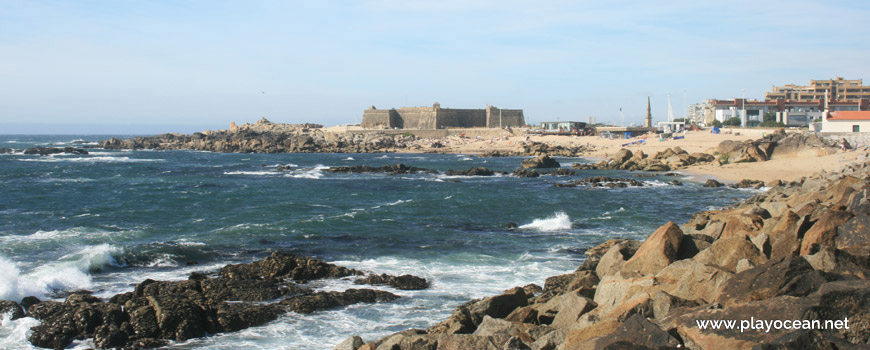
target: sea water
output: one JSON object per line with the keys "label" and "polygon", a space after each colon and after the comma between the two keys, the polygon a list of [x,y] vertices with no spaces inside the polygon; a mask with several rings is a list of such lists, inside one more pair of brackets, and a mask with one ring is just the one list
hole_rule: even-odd
{"label": "sea water", "polygon": [[[378,286],[404,297],[392,303],[355,305],[306,315],[289,313],[268,324],[236,332],[171,344],[176,349],[329,349],[350,335],[361,335],[367,342],[407,328],[426,328],[448,317],[454,307],[468,300],[497,294],[508,288],[534,283],[542,286],[546,277],[572,272],[583,262],[583,250],[611,238],[642,239],[667,221],[686,222],[694,212],[730,205],[754,193],[726,188],[706,188],[683,177],[684,186],[671,185],[672,177],[637,178],[648,186],[628,188],[557,188],[553,184],[598,175],[632,178],[638,173],[615,171],[579,171],[577,176],[524,178],[502,175],[487,177],[446,176],[439,174],[335,174],[324,171],[332,166],[403,164],[442,171],[480,166],[507,173],[520,166],[521,157],[481,158],[472,155],[404,154],[227,154],[191,151],[119,151],[89,148],[89,155],[30,156],[19,151],[27,147],[93,146],[110,136],[40,136],[0,135],[0,147],[19,149],[17,153],[0,155],[0,299],[19,301],[26,296],[60,300],[70,291],[86,289],[103,298],[132,290],[142,279],[183,280],[194,271],[212,272],[229,263],[252,262],[274,251],[285,251],[319,258],[336,264],[375,273],[412,274],[427,278],[433,286],[423,291],[401,291]],[[12,321],[6,314],[0,320],[0,348],[29,348],[28,331],[39,322],[29,317]],[[309,286],[318,290],[342,290],[355,287],[349,279],[312,281]],[[557,158],[565,168],[583,158]],[[93,346],[91,339],[74,343],[74,349]]]}

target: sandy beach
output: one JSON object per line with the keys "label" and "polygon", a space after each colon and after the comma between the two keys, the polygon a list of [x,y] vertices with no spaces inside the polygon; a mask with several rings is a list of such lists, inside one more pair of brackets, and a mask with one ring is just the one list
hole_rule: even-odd
{"label": "sandy beach", "polygon": [[[511,134],[502,130],[495,130],[484,136],[480,135],[472,137],[451,136],[435,139],[424,139],[417,142],[426,150],[432,150],[428,146],[437,141],[445,146],[438,151],[449,153],[478,154],[489,151],[521,151],[524,142],[536,142],[545,143],[551,146],[585,146],[593,149],[584,157],[592,159],[604,159],[625,148],[635,152],[639,150],[651,155],[669,148],[679,147],[690,153],[700,152],[711,153],[724,140],[742,141],[758,139],[776,130],[770,129],[725,129],[719,134],[713,134],[708,131],[691,131],[682,133],[683,139],[660,140],[654,135],[637,137],[632,139],[611,139],[594,136],[523,135],[522,131],[516,130]],[[793,181],[820,171],[832,171],[848,163],[856,160],[859,152],[847,151],[825,156],[777,158],[764,162],[719,165],[707,164],[690,166],[680,172],[696,176],[698,181],[713,177],[725,183],[738,182],[743,179],[761,180],[767,182],[775,180]],[[623,145],[643,138],[645,143]]]}

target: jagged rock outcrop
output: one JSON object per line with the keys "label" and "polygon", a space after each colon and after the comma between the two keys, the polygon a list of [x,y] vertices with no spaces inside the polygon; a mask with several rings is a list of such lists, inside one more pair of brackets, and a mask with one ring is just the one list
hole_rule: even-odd
{"label": "jagged rock outcrop", "polygon": [[684,168],[691,165],[710,162],[714,160],[714,156],[703,153],[696,153],[690,154],[679,147],[668,148],[664,151],[658,152],[654,156],[649,156],[640,150],[633,152],[627,149],[620,149],[616,154],[596,163],[574,163],[571,168],[582,170],[625,170],[634,171],[641,170],[645,171],[664,172]]}
{"label": "jagged rock outcrop", "polygon": [[473,167],[466,170],[455,170],[451,169],[446,171],[444,175],[451,176],[490,176],[495,175],[496,172],[486,168],[482,167]]}
{"label": "jagged rock outcrop", "polygon": [[325,170],[332,173],[387,173],[392,175],[401,174],[432,173],[437,173],[437,171],[423,168],[419,168],[405,165],[405,164],[400,163],[396,165],[388,165],[379,167],[375,167],[363,165],[347,166],[331,167]]}
{"label": "jagged rock outcrop", "polygon": [[419,277],[407,274],[399,276],[393,276],[385,274],[379,275],[370,275],[364,278],[355,280],[354,283],[357,284],[382,285],[388,285],[397,289],[404,290],[417,290],[426,289],[429,287],[429,283],[426,279]]}
{"label": "jagged rock outcrop", "polygon": [[[683,226],[668,222],[643,242],[612,239],[586,251],[587,258],[575,273],[549,277],[540,295],[520,298],[516,287],[509,303],[500,303],[499,312],[482,312],[479,299],[460,306],[449,319],[429,329],[428,333],[403,333],[410,339],[425,339],[426,347],[414,347],[411,342],[386,342],[392,335],[366,346],[389,345],[391,349],[436,349],[462,347],[487,349],[518,348],[541,349],[739,349],[854,349],[866,347],[870,338],[870,241],[870,160],[870,153],[861,162],[848,165],[837,172],[818,174],[798,181],[771,183],[772,188],[733,207],[697,213]],[[745,329],[700,327],[698,320],[772,321],[777,320],[840,322],[841,328],[759,330],[757,322]],[[847,319],[851,328],[841,327]],[[618,157],[632,158],[626,152]]]}
{"label": "jagged rock outcrop", "polygon": [[88,151],[80,148],[68,147],[61,148],[49,147],[36,147],[32,148],[28,148],[23,151],[24,154],[29,155],[35,155],[46,156],[56,154],[60,154],[67,153],[65,154],[86,155],[90,153]]}
{"label": "jagged rock outcrop", "polygon": [[[222,332],[231,332],[266,323],[287,312],[305,313],[358,303],[388,302],[400,297],[391,292],[367,289],[350,289],[343,291],[317,292],[296,284],[317,279],[364,275],[359,271],[330,264],[317,259],[277,252],[264,259],[246,264],[226,265],[215,278],[199,273],[193,273],[187,281],[162,281],[146,280],[136,285],[134,291],[116,295],[106,302],[85,292],[72,293],[63,302],[26,299],[27,315],[40,320],[41,324],[33,328],[29,339],[32,344],[40,347],[64,349],[75,339],[93,338],[97,348],[146,348],[164,346],[168,340],[181,341]],[[378,284],[382,282],[400,289],[419,289],[428,287],[428,281],[415,276],[372,275],[363,281]],[[0,306],[15,313],[16,303],[3,301]]]}
{"label": "jagged rock outcrop", "polygon": [[638,180],[622,178],[614,178],[603,176],[595,176],[573,181],[566,183],[557,183],[553,186],[560,187],[576,187],[580,186],[589,187],[625,188],[630,187],[640,187],[644,186],[644,183]]}
{"label": "jagged rock outcrop", "polygon": [[184,149],[231,153],[355,153],[392,152],[396,150],[409,148],[417,138],[412,135],[392,135],[373,133],[335,133],[324,130],[322,125],[312,124],[278,124],[262,119],[255,124],[245,124],[229,130],[208,131],[186,135],[172,133],[126,139],[111,138],[100,143],[100,147],[108,149],[154,149],[159,150]]}

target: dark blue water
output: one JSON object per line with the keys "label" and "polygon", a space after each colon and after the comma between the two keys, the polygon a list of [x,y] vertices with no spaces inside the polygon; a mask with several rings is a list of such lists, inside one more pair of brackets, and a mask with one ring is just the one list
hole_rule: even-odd
{"label": "dark blue water", "polygon": [[[28,156],[19,153],[0,155],[0,299],[18,299],[27,295],[59,299],[65,290],[88,289],[103,297],[131,290],[134,284],[146,278],[183,280],[191,271],[213,271],[223,265],[260,259],[273,250],[289,251],[372,272],[421,275],[433,281],[432,289],[416,292],[392,291],[406,297],[392,304],[361,305],[303,316],[291,314],[265,326],[172,346],[178,348],[268,348],[325,349],[356,333],[371,341],[389,333],[413,327],[425,328],[448,316],[453,307],[469,299],[497,293],[512,286],[543,282],[544,278],[574,270],[582,260],[582,250],[615,236],[641,239],[667,221],[686,222],[694,212],[729,205],[752,194],[748,191],[703,188],[699,183],[687,182],[682,187],[665,184],[674,178],[643,178],[648,187],[619,189],[555,188],[553,183],[600,175],[634,177],[630,172],[581,171],[577,177],[449,177],[442,175],[331,174],[322,170],[330,166],[403,164],[443,171],[480,166],[503,171],[515,170],[523,158],[482,158],[466,155],[370,154],[224,154],[188,151],[113,151],[92,148],[89,155]],[[0,147],[21,149],[34,146],[89,146],[109,136],[12,136],[0,136]],[[27,347],[25,332],[34,319],[3,322],[0,347]],[[318,281],[312,286],[330,291],[350,287],[350,280]],[[585,159],[559,159],[565,167]],[[518,223],[522,229],[506,230],[508,222]],[[279,171],[277,165],[290,166],[290,171]],[[84,340],[77,347],[93,345]]]}

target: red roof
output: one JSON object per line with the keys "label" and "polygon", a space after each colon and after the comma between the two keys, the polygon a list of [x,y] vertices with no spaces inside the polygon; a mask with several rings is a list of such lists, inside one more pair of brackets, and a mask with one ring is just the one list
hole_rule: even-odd
{"label": "red roof", "polygon": [[831,113],[827,119],[830,120],[870,120],[870,111],[836,111]]}

